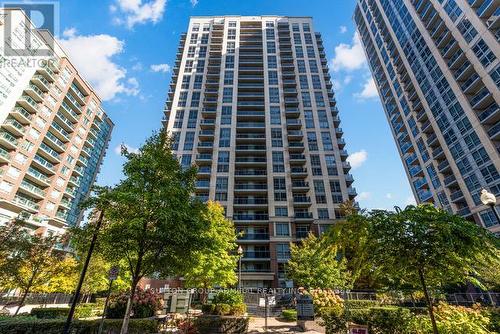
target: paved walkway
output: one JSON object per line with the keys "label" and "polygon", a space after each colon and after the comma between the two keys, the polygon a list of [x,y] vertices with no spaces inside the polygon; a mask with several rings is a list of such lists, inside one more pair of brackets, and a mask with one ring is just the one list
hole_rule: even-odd
{"label": "paved walkway", "polygon": [[265,333],[298,333],[316,334],[320,334],[325,333],[324,330],[320,331],[311,331],[303,332],[300,328],[296,326],[296,322],[284,322],[279,320],[275,318],[268,318],[268,328],[267,332],[265,330],[265,319],[252,317],[250,320],[249,329],[249,334]]}

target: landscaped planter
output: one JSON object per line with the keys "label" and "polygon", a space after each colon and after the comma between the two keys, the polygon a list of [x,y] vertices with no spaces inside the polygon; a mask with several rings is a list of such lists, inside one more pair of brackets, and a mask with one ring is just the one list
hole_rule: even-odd
{"label": "landscaped planter", "polygon": [[247,332],[248,328],[249,321],[248,317],[242,316],[229,316],[207,315],[200,315],[195,321],[195,325],[198,330],[199,334],[243,334]]}

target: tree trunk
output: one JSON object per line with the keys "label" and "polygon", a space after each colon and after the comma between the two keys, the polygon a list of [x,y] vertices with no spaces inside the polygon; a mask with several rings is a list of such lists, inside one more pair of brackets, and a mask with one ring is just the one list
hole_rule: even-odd
{"label": "tree trunk", "polygon": [[23,305],[28,293],[32,286],[33,282],[34,279],[37,273],[37,271],[34,271],[26,288],[24,292],[19,305],[14,315],[15,316],[18,314]]}
{"label": "tree trunk", "polygon": [[439,334],[436,322],[434,315],[433,304],[428,292],[427,286],[426,284],[424,275],[422,269],[418,269],[418,272],[421,283],[427,303],[430,317],[433,329],[433,333],[435,334]]}
{"label": "tree trunk", "polygon": [[131,292],[128,300],[123,322],[120,334],[128,334],[128,328],[130,317],[130,313],[132,306],[134,295],[135,297],[136,288],[138,284],[141,277],[140,275],[142,263],[143,256],[142,251],[140,251],[135,271],[135,275],[133,275],[132,281]]}

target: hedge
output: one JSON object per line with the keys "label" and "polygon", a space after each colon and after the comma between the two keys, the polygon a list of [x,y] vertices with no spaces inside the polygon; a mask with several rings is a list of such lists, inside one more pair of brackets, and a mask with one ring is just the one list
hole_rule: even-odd
{"label": "hedge", "polygon": [[297,311],[292,309],[282,310],[282,316],[284,320],[289,321],[293,321],[297,320]]}
{"label": "hedge", "polygon": [[[66,318],[69,313],[70,308],[63,308],[48,307],[44,308],[33,308],[30,314],[35,317],[39,319],[47,319]],[[100,311],[98,305],[93,303],[89,303],[87,304],[81,304],[76,307],[74,316],[76,320],[77,319],[86,318],[94,316]]]}
{"label": "hedge", "polygon": [[242,334],[247,333],[249,321],[248,317],[215,316],[213,315],[202,315],[195,319],[194,325],[197,329],[199,334]]}
{"label": "hedge", "polygon": [[[5,334],[60,334],[63,330],[66,319],[62,318],[56,319],[48,319],[20,318],[13,317],[9,318],[4,318],[0,319],[0,333]],[[129,334],[147,334],[158,333],[159,329],[158,321],[151,319],[131,319],[129,325]],[[100,322],[100,320],[74,320],[72,324],[72,334],[93,334],[97,333]],[[122,320],[106,319],[104,326],[104,333],[109,334],[119,334],[122,322]]]}
{"label": "hedge", "polygon": [[380,306],[381,302],[374,300],[344,300],[344,304],[345,308],[350,309],[368,308]]}
{"label": "hedge", "polygon": [[202,312],[207,315],[220,315],[225,316],[223,315],[241,316],[245,314],[247,309],[246,304],[242,303],[232,305],[221,303],[215,304],[206,304],[202,305]]}

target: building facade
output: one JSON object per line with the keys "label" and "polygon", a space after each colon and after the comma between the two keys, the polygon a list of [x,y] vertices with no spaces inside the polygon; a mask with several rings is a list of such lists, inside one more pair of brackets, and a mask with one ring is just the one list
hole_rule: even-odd
{"label": "building facade", "polygon": [[312,19],[308,17],[250,16],[225,16],[221,17],[192,17],[187,32],[181,37],[165,112],[164,125],[174,138],[174,150],[184,167],[195,163],[199,168],[195,194],[201,199],[218,201],[225,207],[227,217],[233,220],[240,235],[238,241],[244,251],[242,259],[242,287],[288,287],[293,283],[285,281],[284,263],[290,258],[289,244],[307,236],[309,232],[319,234],[341,217],[340,204],[355,197],[345,145],[321,37],[314,29]]}
{"label": "building facade", "polygon": [[355,11],[354,18],[400,154],[414,193],[419,203],[429,202],[472,220],[496,233],[500,232],[500,226],[493,211],[480,202],[480,192],[483,188],[500,197],[500,161],[499,157],[500,139],[500,92],[499,41],[500,36],[499,1],[492,0],[359,0]]}
{"label": "building facade", "polygon": [[[88,196],[91,186],[94,182],[109,141],[113,124],[103,110],[98,96],[71,63],[68,57],[48,32],[35,29],[22,10],[15,9],[1,9],[0,72],[0,225],[15,219],[37,233],[50,234],[63,233],[65,228],[77,225],[83,216],[78,204]],[[31,41],[31,48],[23,49],[27,36]]]}

